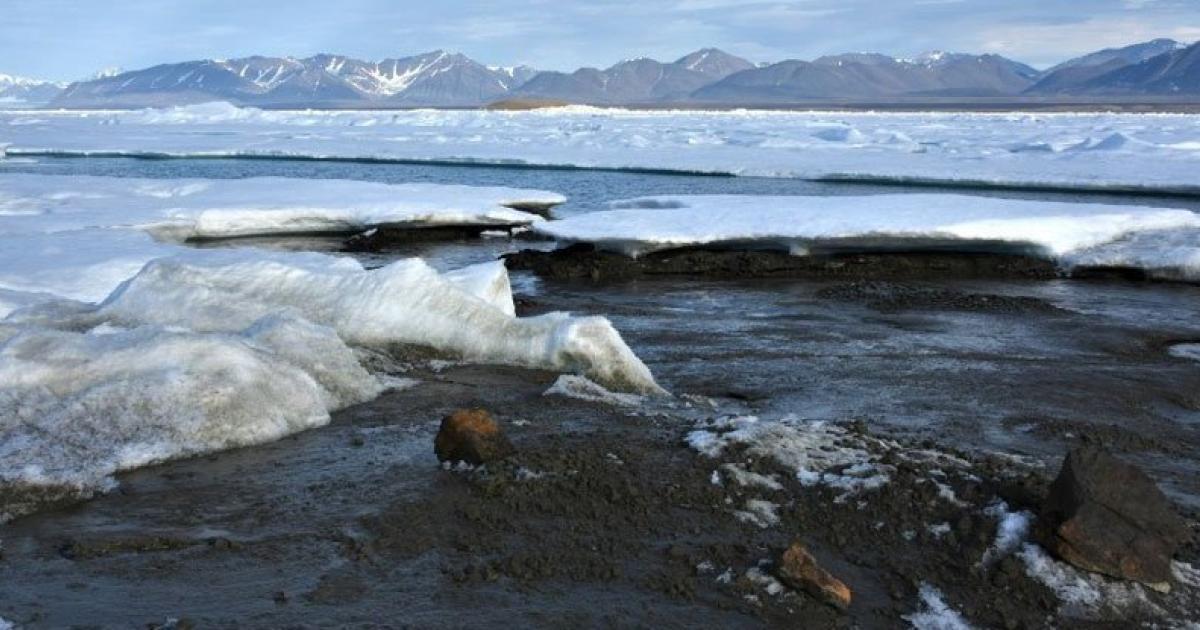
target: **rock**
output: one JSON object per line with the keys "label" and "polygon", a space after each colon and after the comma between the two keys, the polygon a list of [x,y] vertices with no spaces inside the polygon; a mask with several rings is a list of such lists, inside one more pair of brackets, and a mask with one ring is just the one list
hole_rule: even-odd
{"label": "rock", "polygon": [[1172,556],[1189,535],[1186,525],[1153,481],[1137,468],[1097,448],[1081,447],[1069,453],[1042,506],[1038,524],[1039,539],[1047,549],[1063,560],[1079,568],[1113,577],[1141,582],[1159,590],[1169,589]]}
{"label": "rock", "polygon": [[438,433],[435,439],[435,453],[440,461],[453,463],[462,461],[472,465],[479,465],[506,457],[515,450],[502,432],[499,425],[485,409],[462,410],[456,411],[443,419]]}
{"label": "rock", "polygon": [[779,570],[779,576],[785,583],[793,588],[802,590],[830,605],[843,610],[850,605],[852,597],[851,590],[842,582],[823,569],[801,542],[794,542],[783,554]]}

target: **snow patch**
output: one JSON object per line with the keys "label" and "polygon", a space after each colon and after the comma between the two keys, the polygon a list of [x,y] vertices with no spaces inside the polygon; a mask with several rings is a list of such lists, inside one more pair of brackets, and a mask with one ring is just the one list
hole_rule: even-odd
{"label": "snow patch", "polygon": [[547,396],[562,396],[592,402],[602,403],[617,406],[639,406],[646,400],[643,396],[633,394],[613,392],[602,386],[582,376],[563,374],[542,395]]}
{"label": "snow patch", "polygon": [[822,422],[801,420],[795,415],[772,421],[763,421],[751,416],[718,419],[688,433],[685,440],[690,447],[707,457],[718,457],[728,448],[735,445],[743,447],[745,454],[756,457],[766,457],[793,471],[802,484],[811,486],[822,485],[843,491],[838,500],[844,500],[857,493],[878,489],[887,483],[893,470],[892,466],[876,462],[870,447],[888,448],[887,444],[873,438],[852,433],[842,427]]}
{"label": "snow patch", "polygon": [[745,503],[743,510],[734,511],[734,516],[740,521],[754,525],[762,529],[766,529],[779,525],[780,519],[778,514],[779,504],[759,499],[748,499]]}
{"label": "snow patch", "polygon": [[[779,596],[789,590],[778,579],[764,571],[759,567],[751,567],[744,573],[749,582],[761,588],[770,596]],[[728,583],[729,579],[723,582]],[[719,577],[717,581],[722,581]]]}
{"label": "snow patch", "polygon": [[1009,555],[1018,549],[1028,536],[1035,515],[1027,511],[1012,512],[1004,501],[997,501],[985,509],[984,513],[997,519],[997,527],[996,538],[993,544],[984,554],[981,563],[986,566]]}
{"label": "snow patch", "polygon": [[1026,543],[1016,555],[1024,562],[1027,574],[1055,592],[1062,605],[1060,613],[1083,617],[1097,616],[1106,610],[1122,613],[1131,610],[1143,610],[1157,616],[1164,616],[1165,612],[1150,600],[1143,586],[1135,583],[1111,580],[1099,575],[1083,572],[1051,557],[1038,545]]}
{"label": "snow patch", "polygon": [[[1177,344],[1170,347],[1168,351],[1170,355],[1180,358],[1196,361],[1200,361],[1200,344],[1192,343],[1186,344]],[[2,296],[0,296],[0,300],[3,300]]]}
{"label": "snow patch", "polygon": [[775,491],[783,490],[783,486],[774,475],[764,475],[747,470],[743,464],[733,463],[722,464],[719,470],[728,478],[741,487],[753,487]]}
{"label": "snow patch", "polygon": [[919,596],[921,603],[921,608],[916,612],[904,617],[916,630],[968,630],[972,627],[960,614],[945,603],[944,598],[939,590],[928,584],[922,583],[919,588]]}

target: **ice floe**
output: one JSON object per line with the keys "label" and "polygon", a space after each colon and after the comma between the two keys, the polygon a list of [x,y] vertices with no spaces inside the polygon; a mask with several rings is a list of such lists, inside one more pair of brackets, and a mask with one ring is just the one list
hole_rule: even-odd
{"label": "ice floe", "polygon": [[239,179],[149,179],[0,173],[0,234],[47,233],[94,227],[127,227],[144,229],[166,240],[306,233],[353,233],[380,226],[421,228],[447,226],[518,226],[540,221],[542,217],[518,210],[514,206],[553,206],[566,200],[559,194],[536,190],[419,183],[395,184],[356,181],[262,177]]}
{"label": "ice floe", "polygon": [[178,156],[383,160],[646,169],[814,179],[927,183],[968,186],[1001,186],[1200,194],[1195,174],[1200,166],[1200,117],[1192,114],[881,112],[696,111],[640,111],[571,107],[522,112],[470,111],[263,111],[219,102],[139,111],[54,111],[0,112],[0,144],[7,143],[10,157],[37,154]]}
{"label": "ice floe", "polygon": [[1032,201],[943,194],[912,194],[836,197],[717,195],[654,197],[612,203],[613,209],[535,225],[533,230],[564,243],[585,242],[603,249],[635,256],[657,251],[697,246],[783,250],[798,255],[827,252],[929,249],[992,253],[1018,253],[1058,260],[1065,266],[1126,265],[1190,279],[1200,276],[1200,215],[1187,210],[1103,204]]}
{"label": "ice floe", "polygon": [[[295,265],[244,253],[240,259],[231,253],[223,261],[162,259],[153,261],[99,305],[97,315],[120,322],[130,321],[187,327],[194,330],[223,332],[240,328],[267,314],[290,311],[332,328],[348,343],[369,346],[408,344],[432,348],[476,362],[489,362],[581,373],[598,382],[621,389],[649,392],[661,392],[643,364],[632,353],[606,318],[572,317],[559,312],[531,318],[515,318],[489,300],[460,289],[460,285],[447,280],[420,259],[405,259],[368,272],[349,260],[329,266]],[[496,267],[478,267],[478,272],[492,279]]]}
{"label": "ice floe", "polygon": [[374,397],[381,389],[380,383],[357,363],[351,350],[330,329],[295,318],[272,314],[230,334],[212,335],[150,325],[100,335],[32,326],[8,331],[0,352],[0,482],[74,487],[84,491],[102,488],[114,472],[172,458],[268,441],[329,422],[329,411]]}
{"label": "ice floe", "polygon": [[1178,228],[1140,231],[1124,235],[1109,242],[1072,252],[1065,257],[1065,265],[1070,266],[1129,268],[1142,270],[1150,277],[1167,280],[1197,281],[1200,277],[1200,228],[1184,226]]}

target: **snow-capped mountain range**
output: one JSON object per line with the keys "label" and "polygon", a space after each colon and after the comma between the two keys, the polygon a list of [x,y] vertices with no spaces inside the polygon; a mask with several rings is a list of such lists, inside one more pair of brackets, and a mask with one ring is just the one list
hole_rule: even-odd
{"label": "snow-capped mountain range", "polygon": [[162,65],[72,84],[54,101],[65,106],[138,106],[196,102],[218,98],[244,104],[309,106],[317,103],[336,106],[369,103],[396,106],[476,106],[504,96],[536,73],[531,68],[489,68],[461,54],[436,51],[414,56],[370,62],[343,56],[323,54],[301,59],[256,56],[229,60],[204,60]]}
{"label": "snow-capped mountain range", "polygon": [[605,105],[699,104],[748,105],[832,100],[878,102],[899,99],[937,98],[1110,96],[1124,98],[1151,95],[1183,97],[1200,94],[1200,47],[1162,39],[1121,48],[1098,51],[1042,71],[995,54],[978,55],[937,51],[907,59],[872,53],[851,53],[827,56],[810,61],[791,60],[759,65],[714,48],[704,48],[668,63],[646,58],[626,60],[604,69],[584,68],[571,72],[538,71],[527,66],[505,67],[484,65],[461,54],[439,51],[372,62],[328,53],[305,58],[251,56],[241,59],[184,61],[129,71],[110,69],[69,85],[0,75],[0,105],[72,107],[146,107],[223,100],[237,104],[276,107],[476,107],[503,100],[546,100]]}
{"label": "snow-capped mountain range", "polygon": [[4,74],[0,74],[0,107],[11,106],[23,106],[27,104],[41,104],[49,102],[59,94],[67,85],[62,83],[58,83]]}

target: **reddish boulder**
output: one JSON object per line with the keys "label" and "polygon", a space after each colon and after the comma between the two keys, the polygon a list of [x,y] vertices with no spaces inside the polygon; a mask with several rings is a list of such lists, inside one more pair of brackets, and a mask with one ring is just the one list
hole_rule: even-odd
{"label": "reddish boulder", "polygon": [[778,573],[781,580],[793,588],[804,591],[826,603],[839,609],[845,609],[850,605],[852,598],[851,590],[842,582],[823,569],[807,549],[799,542],[794,542],[783,554]]}
{"label": "reddish boulder", "polygon": [[1187,526],[1152,480],[1137,468],[1099,449],[1083,447],[1069,453],[1042,506],[1038,526],[1038,534],[1043,545],[1061,559],[1079,568],[1113,577],[1140,582],[1161,590],[1169,588],[1172,557],[1189,536]]}
{"label": "reddish boulder", "polygon": [[435,438],[435,453],[440,462],[463,462],[473,465],[479,465],[506,457],[514,451],[513,447],[501,430],[499,425],[485,409],[462,409],[454,412],[443,419],[438,433]]}

